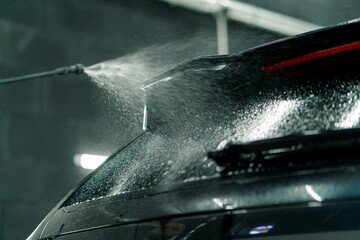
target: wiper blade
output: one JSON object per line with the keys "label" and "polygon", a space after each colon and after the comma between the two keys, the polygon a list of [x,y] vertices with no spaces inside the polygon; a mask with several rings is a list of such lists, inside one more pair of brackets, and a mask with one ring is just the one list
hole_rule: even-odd
{"label": "wiper blade", "polygon": [[227,173],[234,170],[243,170],[251,172],[273,169],[286,168],[296,166],[310,166],[319,165],[340,164],[355,160],[360,160],[360,129],[345,129],[314,134],[294,135],[264,140],[241,144],[228,144],[224,149],[208,153],[208,157],[216,162],[219,166],[224,167],[223,174]]}

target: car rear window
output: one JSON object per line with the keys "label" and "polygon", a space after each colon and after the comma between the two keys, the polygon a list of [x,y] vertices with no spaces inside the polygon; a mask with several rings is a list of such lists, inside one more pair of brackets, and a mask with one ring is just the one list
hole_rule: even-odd
{"label": "car rear window", "polygon": [[[233,89],[237,96],[227,97],[223,91],[219,94],[216,90],[208,91],[202,95],[188,94],[177,98],[185,100],[177,105],[173,105],[173,97],[163,100],[168,106],[157,106],[166,116],[158,116],[158,119],[165,119],[169,123],[150,128],[145,134],[121,151],[114,155],[83,184],[66,202],[66,206],[85,201],[132,191],[136,191],[156,186],[216,177],[220,176],[216,164],[207,158],[207,152],[221,147],[229,141],[238,142],[245,142],[302,133],[309,131],[320,133],[323,131],[358,127],[360,111],[360,90],[358,74],[351,75],[341,74],[329,74],[325,72],[320,75],[303,75],[299,78],[292,78],[282,79],[273,83],[268,79],[257,80],[253,85],[246,85],[246,92],[241,88]],[[224,84],[228,81],[236,82],[242,82],[242,74],[233,74],[222,78],[220,84]],[[198,72],[186,77],[192,81]],[[196,111],[183,112],[194,106]],[[202,101],[200,106],[195,104],[195,100]],[[185,79],[184,75],[179,75],[181,82]],[[169,105],[174,110],[169,114]],[[202,76],[201,81],[210,79]],[[203,86],[210,83],[200,82]],[[164,88],[168,93],[170,88]],[[180,92],[176,88],[173,92]]]}

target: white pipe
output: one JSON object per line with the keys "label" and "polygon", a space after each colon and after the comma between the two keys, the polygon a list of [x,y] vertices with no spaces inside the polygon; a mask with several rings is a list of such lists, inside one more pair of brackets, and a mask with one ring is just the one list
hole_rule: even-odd
{"label": "white pipe", "polygon": [[223,9],[216,0],[159,0],[161,1],[169,3],[171,5],[175,6],[179,6],[187,8],[191,10],[200,12],[205,13],[214,13],[219,11]]}
{"label": "white pipe", "polygon": [[216,21],[217,33],[217,40],[218,50],[218,54],[227,54],[229,53],[228,40],[228,32],[227,19],[225,11],[219,11],[215,16]]}
{"label": "white pipe", "polygon": [[229,19],[244,23],[270,31],[286,35],[293,35],[317,29],[322,28],[323,26],[295,18],[252,5],[232,0],[160,0],[174,6],[181,6],[198,12],[215,14],[226,9],[226,17]]}

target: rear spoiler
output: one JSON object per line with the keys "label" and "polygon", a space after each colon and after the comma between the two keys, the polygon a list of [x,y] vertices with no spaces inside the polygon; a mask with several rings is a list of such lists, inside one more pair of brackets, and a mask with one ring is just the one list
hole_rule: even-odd
{"label": "rear spoiler", "polygon": [[189,121],[188,116],[193,116],[205,113],[210,116],[211,112],[216,115],[227,114],[224,109],[229,109],[240,101],[256,93],[256,88],[268,90],[282,85],[282,81],[275,85],[274,81],[295,75],[300,76],[304,72],[315,72],[322,67],[327,67],[326,71],[339,68],[329,68],[336,64],[350,65],[345,61],[354,61],[352,67],[360,62],[360,18],[350,21],[321,29],[285,38],[258,46],[244,51],[227,55],[207,56],[198,57],[182,63],[146,81],[143,88],[146,94],[146,102],[144,112],[144,129],[147,129],[149,119],[152,126],[159,126],[176,118],[179,119],[185,117],[183,121]]}
{"label": "rear spoiler", "polygon": [[272,73],[293,66],[327,57],[360,49],[360,18],[320,29],[281,39],[258,46],[244,51],[226,55],[200,56],[182,63],[144,82],[144,89],[149,88],[161,82],[170,80],[174,75],[191,69],[196,70],[213,70],[222,65],[233,63],[244,64],[257,71],[264,73]]}

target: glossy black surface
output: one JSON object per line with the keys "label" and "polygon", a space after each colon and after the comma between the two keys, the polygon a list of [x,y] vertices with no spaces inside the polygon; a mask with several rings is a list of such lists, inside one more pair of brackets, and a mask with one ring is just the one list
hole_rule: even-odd
{"label": "glossy black surface", "polygon": [[55,239],[64,240],[94,240],[98,239],[109,240],[117,240],[122,239],[127,240],[134,239],[135,235],[136,235],[136,230],[137,226],[135,225],[128,225],[126,226],[121,226],[109,228],[105,228],[96,230],[80,232],[76,234],[70,234],[62,236]]}
{"label": "glossy black surface", "polygon": [[75,239],[87,239],[91,240],[100,239],[110,239],[160,240],[163,239],[171,240],[184,239],[198,240],[219,239],[227,239],[231,240],[249,238],[254,239],[274,239],[278,238],[287,239],[356,239],[360,231],[360,206],[358,201],[348,201],[344,202],[313,205],[302,204],[290,206],[253,209],[247,210],[229,211],[222,213],[208,214],[204,214],[193,216],[169,218],[141,222],[135,225],[129,225],[117,226],[75,233],[71,233],[55,238],[60,240]]}
{"label": "glossy black surface", "polygon": [[229,211],[269,207],[286,206],[311,203],[311,205],[320,207],[326,203],[348,199],[357,199],[360,195],[360,180],[359,167],[351,166],[343,168],[311,170],[293,173],[271,174],[272,175],[236,177],[225,180],[221,179],[216,179],[198,182],[193,182],[172,186],[155,188],[96,200],[58,209],[45,228],[42,237],[47,237],[70,233],[75,231],[116,225],[131,224],[158,219],[162,219],[215,212],[222,213]]}

